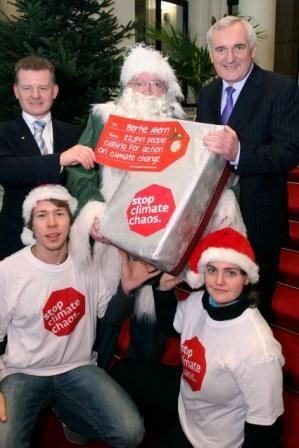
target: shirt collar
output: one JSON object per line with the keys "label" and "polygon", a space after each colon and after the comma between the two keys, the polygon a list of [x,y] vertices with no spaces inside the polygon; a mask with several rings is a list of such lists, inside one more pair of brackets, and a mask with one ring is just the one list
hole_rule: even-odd
{"label": "shirt collar", "polygon": [[39,119],[31,115],[24,111],[22,111],[22,116],[26,123],[27,123],[32,126],[34,121],[41,120],[45,122],[47,126],[47,124],[51,121],[51,112],[49,112],[43,117]]}
{"label": "shirt collar", "polygon": [[230,84],[223,80],[223,89],[222,91],[223,93],[228,86],[233,86],[236,92],[240,93],[245,84],[253,69],[254,65],[253,62],[251,66],[251,67],[247,75],[242,80],[237,82],[233,84]]}

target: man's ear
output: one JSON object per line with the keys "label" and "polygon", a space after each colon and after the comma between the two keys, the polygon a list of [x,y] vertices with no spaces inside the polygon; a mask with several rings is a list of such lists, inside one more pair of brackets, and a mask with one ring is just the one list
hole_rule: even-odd
{"label": "man's ear", "polygon": [[55,100],[59,92],[59,88],[57,84],[55,82],[54,86],[54,90],[53,97]]}
{"label": "man's ear", "polygon": [[15,97],[18,99],[19,99],[18,91],[18,87],[14,82],[13,87],[13,89]]}
{"label": "man's ear", "polygon": [[256,45],[252,50],[252,60],[255,60],[257,50]]}

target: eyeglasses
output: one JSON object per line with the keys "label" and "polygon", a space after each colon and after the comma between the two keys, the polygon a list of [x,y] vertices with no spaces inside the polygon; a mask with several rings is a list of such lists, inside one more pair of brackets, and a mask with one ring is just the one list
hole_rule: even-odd
{"label": "eyeglasses", "polygon": [[156,80],[144,81],[146,80],[133,80],[129,82],[128,85],[133,87],[137,89],[144,89],[147,87],[151,87],[151,89],[159,90],[163,90],[165,88],[165,84],[164,81]]}

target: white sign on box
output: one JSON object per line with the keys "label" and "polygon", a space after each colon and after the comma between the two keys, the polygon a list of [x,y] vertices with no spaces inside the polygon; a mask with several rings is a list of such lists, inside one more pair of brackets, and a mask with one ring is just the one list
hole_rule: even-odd
{"label": "white sign on box", "polygon": [[98,162],[115,167],[128,170],[114,195],[108,204],[101,226],[101,234],[116,246],[156,266],[162,270],[177,274],[183,269],[192,248],[203,234],[224,187],[232,184],[235,177],[224,159],[205,148],[202,142],[202,137],[211,130],[223,129],[222,126],[198,123],[181,120],[145,121],[125,118],[111,115],[106,125],[95,151]]}

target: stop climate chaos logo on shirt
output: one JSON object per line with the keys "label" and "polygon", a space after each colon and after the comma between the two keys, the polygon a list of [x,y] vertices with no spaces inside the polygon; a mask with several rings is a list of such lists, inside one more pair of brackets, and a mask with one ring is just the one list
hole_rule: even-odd
{"label": "stop climate chaos logo on shirt", "polygon": [[85,313],[85,296],[73,288],[71,287],[52,292],[47,301],[43,309],[44,327],[57,336],[64,336],[70,334],[75,328]]}
{"label": "stop climate chaos logo on shirt", "polygon": [[206,369],[205,349],[196,336],[191,339],[187,340],[182,343],[181,348],[181,356],[183,368],[183,377],[190,386],[193,391],[199,391],[201,388],[202,382],[205,375]]}

